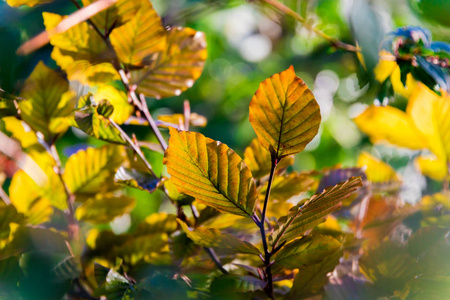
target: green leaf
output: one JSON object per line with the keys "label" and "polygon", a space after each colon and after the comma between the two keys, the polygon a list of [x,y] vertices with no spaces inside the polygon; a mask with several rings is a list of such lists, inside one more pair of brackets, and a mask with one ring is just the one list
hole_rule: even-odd
{"label": "green leaf", "polygon": [[[311,190],[315,186],[316,182],[312,177],[304,173],[300,173],[294,172],[287,175],[280,176],[276,176],[273,181],[270,194],[271,200],[275,200],[279,202],[284,202],[295,196],[299,194]],[[265,194],[267,189],[267,184],[266,184],[259,190],[260,194]]]}
{"label": "green leaf", "polygon": [[299,268],[299,271],[295,277],[293,283],[293,285],[290,291],[286,296],[285,299],[302,299],[312,295],[322,290],[324,285],[328,282],[328,278],[327,274],[333,271],[335,267],[339,264],[339,260],[342,255],[342,250],[340,249],[328,256],[322,261],[316,264],[310,265],[306,265]]}
{"label": "green leaf", "polygon": [[19,225],[24,223],[25,219],[25,216],[21,213],[17,212],[17,211],[14,205],[8,205],[6,206],[0,206],[0,241],[9,237],[12,229],[11,226],[13,224]]}
{"label": "green leaf", "polygon": [[[248,147],[244,150],[244,160],[247,165],[250,169],[252,173],[255,178],[261,178],[269,174],[271,169],[271,156],[269,151],[262,147],[257,138],[255,138]],[[284,169],[293,164],[294,162],[294,156],[287,156],[280,161],[277,165],[277,170]]]}
{"label": "green leaf", "polygon": [[160,179],[152,174],[145,172],[141,172],[137,170],[120,167],[114,177],[115,182],[128,186],[142,190],[146,190],[150,193],[154,192],[160,185],[161,182]]}
{"label": "green leaf", "polygon": [[53,275],[56,281],[60,281],[71,280],[77,278],[81,273],[82,269],[81,264],[79,260],[72,256],[68,256],[63,260],[56,265],[52,270]]}
{"label": "green leaf", "polygon": [[72,193],[79,194],[94,194],[100,192],[104,192],[113,189],[115,185],[114,180],[114,176],[116,169],[124,162],[124,147],[108,145],[100,148],[88,148],[85,150],[81,150],[69,157],[65,167],[65,172],[63,176],[65,182]]}
{"label": "green leaf", "polygon": [[164,212],[154,213],[147,217],[143,222],[139,224],[137,230],[137,234],[165,233],[169,234],[177,230],[178,224],[176,220],[176,216],[172,214],[168,214]]}
{"label": "green leaf", "polygon": [[114,106],[109,103],[109,101],[105,99],[102,99],[98,104],[96,108],[96,112],[101,116],[105,118],[108,118],[113,114],[114,110]]}
{"label": "green leaf", "polygon": [[184,231],[178,231],[172,235],[169,243],[169,247],[171,255],[175,260],[183,260],[184,258],[193,256],[199,253],[202,248],[191,240]]}
{"label": "green leaf", "polygon": [[185,223],[180,220],[177,220],[188,237],[192,240],[197,244],[204,247],[212,248],[216,248],[232,253],[251,254],[259,256],[260,252],[257,248],[248,242],[243,241],[232,235],[227,233],[221,233],[219,229],[214,228],[210,228],[198,227],[193,230],[188,227]]}
{"label": "green leaf", "polygon": [[115,50],[119,59],[121,62],[129,65],[140,66],[148,64],[152,61],[150,58],[151,54],[165,50],[166,46],[166,33],[161,23],[161,19],[153,8],[151,2],[147,1],[141,1],[141,6],[139,10],[132,20],[124,25],[113,30],[110,35],[111,43]]}
{"label": "green leaf", "polygon": [[118,130],[111,125],[109,121],[98,113],[96,107],[95,103],[93,103],[92,94],[88,94],[80,97],[78,105],[79,109],[75,113],[75,122],[77,127],[84,132],[89,135],[98,139],[118,144],[126,145],[127,143]]}
{"label": "green leaf", "polygon": [[274,246],[280,242],[288,241],[302,236],[304,232],[323,222],[326,216],[341,207],[343,200],[351,195],[357,188],[362,186],[361,179],[360,177],[353,177],[348,180],[331,187],[326,188],[322,193],[315,194],[308,200],[302,201],[291,209],[287,216],[282,217],[278,220],[278,224],[276,229],[269,238]]}
{"label": "green leaf", "polygon": [[31,7],[33,7],[39,4],[43,4],[52,2],[55,0],[6,0],[7,4],[10,6],[14,7],[18,7],[24,5]]}
{"label": "green leaf", "polygon": [[250,276],[227,275],[223,275],[214,279],[211,285],[210,289],[213,296],[221,296],[225,295],[238,293],[243,292],[253,292],[259,290],[263,290],[266,284],[266,282],[260,279]]}
{"label": "green leaf", "polygon": [[87,221],[94,224],[98,224],[107,223],[111,221],[116,217],[131,212],[135,205],[135,201],[134,198],[128,197],[123,195],[121,196],[116,196],[112,194],[101,194],[87,200],[80,206],[76,210],[75,214],[77,219],[81,221]]}
{"label": "green leaf", "polygon": [[301,79],[296,76],[292,65],[290,68],[267,79],[261,83],[250,104],[250,113],[249,120],[258,137],[259,141],[264,148],[270,151],[272,156],[279,159],[285,156],[298,153],[302,151],[310,141],[314,138],[318,131],[321,119],[319,106],[312,93]]}
{"label": "green leaf", "polygon": [[104,296],[109,300],[121,300],[136,299],[132,296],[135,295],[135,290],[134,285],[130,281],[120,274],[114,270],[110,268],[103,284],[96,289],[93,294],[95,297]]}
{"label": "green leaf", "polygon": [[[112,105],[114,109],[111,115],[105,116],[103,117],[108,117],[115,122],[119,124],[122,124],[129,119],[129,117],[133,114],[134,108],[132,104],[128,102],[128,98],[127,94],[123,91],[116,88],[110,85],[106,85],[104,86],[100,86],[97,91],[92,97],[96,103],[101,103],[101,101],[105,99]],[[102,113],[98,112],[100,115]]]}
{"label": "green leaf", "polygon": [[287,269],[291,270],[299,268],[305,265],[310,265],[319,263],[329,256],[336,252],[341,247],[341,243],[332,237],[323,235],[316,235],[302,238],[289,243],[276,253],[274,257],[275,264],[274,265],[274,271],[276,272],[281,269]]}
{"label": "green leaf", "polygon": [[179,192],[195,197],[197,201],[223,212],[244,216],[253,216],[257,195],[255,184],[250,171],[241,158],[226,145],[205,137],[200,133],[180,131],[171,127],[170,132],[169,146],[165,153],[164,162],[168,169],[172,181],[177,187]]}
{"label": "green leaf", "polygon": [[168,238],[166,234],[157,233],[153,234],[143,235],[137,236],[128,240],[123,244],[119,246],[114,248],[111,254],[113,258],[119,257],[123,259],[124,263],[134,265],[144,260],[146,262],[151,263],[153,259],[158,259],[157,256],[163,254],[162,248],[168,245]]}
{"label": "green leaf", "polygon": [[138,92],[150,97],[158,99],[179,95],[184,91],[191,87],[200,76],[203,70],[207,55],[205,37],[203,33],[189,28],[174,27],[169,29],[167,33],[167,46],[165,51],[157,54],[152,64],[147,67],[137,70],[131,70],[131,84],[138,86]]}
{"label": "green leaf", "polygon": [[20,299],[20,295],[18,287],[18,283],[23,277],[23,272],[19,264],[18,257],[12,256],[6,259],[0,260],[0,299]]}
{"label": "green leaf", "polygon": [[73,92],[68,91],[68,82],[61,77],[54,71],[45,66],[43,62],[39,62],[28,79],[27,79],[21,92],[21,97],[27,99],[20,102],[19,105],[21,117],[32,129],[43,134],[47,142],[51,142],[60,134],[66,131],[69,125],[54,130],[50,127],[51,121],[57,118],[69,117],[72,113],[75,107],[76,98]]}
{"label": "green leaf", "polygon": [[18,115],[18,112],[16,106],[22,99],[20,99],[3,91],[4,90],[0,89],[0,118],[10,116],[14,116]]}

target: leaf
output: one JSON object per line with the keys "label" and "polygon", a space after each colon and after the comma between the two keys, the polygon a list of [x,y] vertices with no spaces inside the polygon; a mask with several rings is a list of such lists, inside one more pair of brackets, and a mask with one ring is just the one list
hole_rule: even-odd
{"label": "leaf", "polygon": [[10,234],[14,227],[19,225],[24,224],[25,218],[25,216],[17,211],[14,205],[9,205],[7,206],[0,206],[0,245],[2,244],[1,240],[8,238],[9,238]]}
{"label": "leaf", "polygon": [[121,62],[129,65],[138,66],[149,64],[150,60],[149,57],[152,53],[163,51],[166,47],[166,33],[161,23],[161,19],[153,8],[151,2],[141,0],[141,6],[139,10],[132,20],[128,22],[124,25],[113,30],[110,35],[111,43],[115,50],[119,59]]}
{"label": "leaf", "polygon": [[[183,125],[185,122],[185,118],[183,114],[174,114],[172,115],[160,115],[156,118],[162,122],[157,126],[166,127],[177,127],[180,121]],[[207,121],[206,117],[203,116],[196,113],[191,113],[189,117],[189,122],[190,126],[199,127],[204,127],[207,125]]]}
{"label": "leaf", "polygon": [[100,148],[88,148],[85,150],[81,150],[69,157],[65,167],[65,172],[63,176],[65,182],[71,193],[80,194],[93,194],[107,191],[114,186],[114,175],[117,168],[121,165],[124,160],[124,149],[119,146],[104,146]]}
{"label": "leaf", "polygon": [[9,190],[10,198],[12,203],[17,209],[20,212],[27,216],[27,221],[31,224],[40,224],[48,221],[53,213],[53,208],[50,199],[43,194],[43,190],[23,171],[19,170],[13,176]]}
{"label": "leaf", "polygon": [[243,216],[253,216],[257,195],[255,184],[250,171],[241,158],[225,144],[209,139],[198,133],[180,131],[170,127],[170,135],[169,146],[165,153],[163,162],[167,167],[172,181],[177,187],[179,192],[195,197],[197,201],[221,211]]}
{"label": "leaf", "polygon": [[141,172],[137,170],[120,167],[117,171],[114,178],[115,182],[128,186],[142,190],[145,190],[151,193],[159,187],[161,183],[160,178],[156,177],[153,174]]}
{"label": "leaf", "polygon": [[103,284],[98,288],[94,291],[93,296],[98,297],[103,295],[109,300],[118,300],[135,299],[135,288],[133,284],[127,279],[123,276],[114,270],[110,269]]}
{"label": "leaf", "polygon": [[186,233],[182,231],[178,231],[172,235],[169,243],[169,247],[171,255],[175,260],[181,260],[181,261],[185,258],[190,257],[196,255],[200,252],[202,248],[191,240],[186,234]]}
{"label": "leaf", "polygon": [[284,241],[289,241],[298,237],[301,237],[304,232],[323,222],[327,215],[340,208],[343,200],[351,195],[357,188],[362,186],[361,179],[360,177],[353,177],[348,180],[331,187],[326,188],[322,193],[315,194],[308,200],[302,201],[291,209],[287,216],[282,217],[278,220],[278,224],[276,229],[269,238],[274,246]]}
{"label": "leaf", "polygon": [[341,246],[340,242],[330,236],[322,235],[316,235],[312,236],[307,236],[289,243],[276,253],[274,257],[274,268],[275,272],[285,269],[293,270],[301,267],[305,265],[311,265],[320,263],[338,250]]}
{"label": "leaf", "polygon": [[168,214],[164,212],[154,213],[148,216],[143,222],[138,225],[137,232],[139,234],[165,233],[169,234],[174,232],[178,229],[178,224],[176,220],[176,216],[172,214]]}
{"label": "leaf", "polygon": [[[115,4],[102,11],[91,18],[91,21],[104,33],[109,33],[114,28],[122,25],[131,20],[136,14],[139,10],[142,4],[142,1],[130,0],[118,0]],[[95,0],[82,0],[83,6],[87,6],[95,2]]]}
{"label": "leaf", "polygon": [[[272,185],[270,197],[271,197],[271,200],[275,200],[279,203],[285,202],[295,196],[300,194],[300,193],[309,191],[315,186],[316,182],[310,175],[303,173],[294,172],[287,175],[278,176],[274,178]],[[260,195],[265,194],[267,189],[267,184],[260,189]]]}
{"label": "leaf", "polygon": [[264,148],[270,151],[272,156],[279,159],[285,156],[301,152],[305,147],[314,137],[318,131],[321,119],[319,106],[314,98],[312,93],[301,79],[296,76],[292,65],[290,68],[267,79],[261,83],[250,104],[250,122],[258,137],[259,141]]}
{"label": "leaf", "polygon": [[129,239],[123,244],[112,249],[111,257],[114,258],[119,257],[123,259],[124,263],[128,264],[135,265],[143,261],[151,264],[153,258],[152,253],[158,255],[162,254],[162,248],[168,245],[168,238],[166,234],[156,233],[158,234],[152,234],[137,236],[133,238]]}
{"label": "leaf", "polygon": [[128,102],[128,98],[125,92],[119,90],[114,87],[109,85],[99,87],[97,92],[93,95],[93,99],[94,99],[96,103],[100,103],[104,99],[108,100],[109,103],[114,107],[114,111],[109,117],[115,122],[119,124],[123,124],[132,114],[134,110],[133,106]]}
{"label": "leaf", "polygon": [[24,5],[31,7],[33,7],[39,4],[51,3],[55,0],[6,0],[7,4],[10,6],[14,7],[18,7]]}
{"label": "leaf", "polygon": [[399,182],[400,178],[392,167],[379,159],[373,156],[367,152],[361,152],[358,158],[357,165],[358,167],[365,168],[365,172],[369,181],[374,183],[393,182],[391,181]]}
{"label": "leaf", "polygon": [[198,31],[188,28],[175,27],[168,30],[167,35],[167,46],[166,51],[159,53],[151,65],[142,69],[131,71],[131,84],[138,86],[138,92],[150,97],[158,99],[179,95],[184,91],[192,86],[202,73],[207,55],[205,37],[203,32]]}
{"label": "leaf", "polygon": [[[57,131],[50,130],[50,124],[53,119],[63,117],[68,117],[72,112],[75,107],[75,97],[74,93],[68,92],[68,82],[62,78],[54,71],[45,66],[42,62],[39,62],[28,79],[27,79],[21,92],[21,97],[28,99],[19,103],[20,113],[23,120],[32,128],[37,132],[38,131],[43,134],[47,142],[52,142],[58,134],[60,134],[67,130],[68,126],[61,128]],[[50,82],[53,84],[48,84]]]}
{"label": "leaf", "polygon": [[[261,178],[269,174],[271,169],[271,158],[270,153],[266,149],[262,147],[257,138],[255,138],[248,147],[244,150],[244,160],[247,165],[250,169],[252,173],[255,178]],[[277,164],[277,170],[284,169],[293,164],[294,160],[293,156],[287,156]]]}
{"label": "leaf", "polygon": [[299,271],[295,277],[293,283],[292,288],[288,294],[286,295],[285,299],[302,299],[307,297],[320,291],[328,281],[328,273],[333,271],[335,267],[339,264],[339,260],[342,255],[342,250],[340,249],[328,256],[322,261],[316,264],[303,266],[299,268]]}
{"label": "leaf", "polygon": [[114,107],[110,104],[108,100],[104,99],[103,98],[98,104],[96,108],[96,113],[97,111],[98,115],[103,117],[106,119],[110,117],[113,113],[114,111]]}
{"label": "leaf", "polygon": [[251,254],[259,256],[260,254],[259,250],[254,246],[246,241],[242,241],[234,236],[230,234],[226,233],[221,233],[219,229],[211,228],[198,227],[193,230],[188,227],[185,223],[178,219],[178,222],[181,226],[186,235],[197,244],[204,247],[212,248],[216,248],[232,253]]}
{"label": "leaf", "polygon": [[175,201],[180,205],[190,205],[196,199],[191,196],[184,194],[180,193],[177,188],[172,179],[167,179],[163,181],[164,187],[164,188],[167,192],[168,197],[173,201]]}
{"label": "leaf", "polygon": [[223,275],[214,279],[211,284],[210,290],[213,297],[221,297],[226,295],[234,294],[242,292],[251,292],[259,290],[263,290],[266,285],[266,282],[260,279],[250,276],[227,275]]}
{"label": "leaf", "polygon": [[81,264],[79,260],[72,256],[68,256],[56,265],[52,270],[52,275],[54,276],[55,280],[59,282],[61,281],[72,280],[78,278],[78,277],[81,273],[82,269]]}
{"label": "leaf", "polygon": [[82,221],[86,221],[94,224],[98,224],[107,223],[113,220],[115,217],[120,216],[126,213],[130,213],[135,206],[135,202],[134,198],[129,197],[125,196],[116,196],[112,194],[101,194],[87,200],[80,206],[76,210],[75,215],[78,220]]}
{"label": "leaf", "polygon": [[16,97],[5,92],[1,89],[0,90],[0,118],[6,117],[9,116],[14,116],[18,115],[18,112],[16,106],[22,99]]}

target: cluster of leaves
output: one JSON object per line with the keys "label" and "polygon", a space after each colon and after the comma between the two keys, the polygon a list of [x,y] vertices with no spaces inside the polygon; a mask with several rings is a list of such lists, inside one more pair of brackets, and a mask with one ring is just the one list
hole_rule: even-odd
{"label": "cluster of leaves", "polygon": [[[8,195],[3,195],[0,204],[0,299],[60,299],[65,296],[83,299],[153,299],[158,297],[165,299],[258,299],[271,298],[300,299],[320,295],[335,299],[351,299],[363,296],[413,298],[422,297],[435,298],[448,294],[448,260],[449,197],[446,191],[425,197],[416,205],[400,205],[401,178],[391,167],[367,153],[360,154],[357,167],[345,169],[338,167],[320,171],[292,172],[293,156],[303,151],[318,132],[321,120],[320,109],[312,93],[291,67],[261,82],[249,105],[249,120],[257,136],[245,150],[243,159],[226,145],[188,129],[192,126],[205,126],[205,118],[192,112],[186,102],[183,114],[160,116],[155,122],[148,109],[146,97],[160,99],[180,94],[194,84],[201,74],[206,58],[206,43],[202,33],[189,28],[165,27],[149,0],[83,1],[83,6],[92,9],[99,3],[106,5],[86,22],[76,22],[61,31],[61,24],[76,17],[43,13],[46,32],[53,49],[51,56],[67,78],[40,62],[23,85],[19,96],[0,93],[0,116],[4,129],[0,136],[2,152],[17,164],[18,170],[14,170]],[[446,96],[439,97],[419,83],[406,114],[389,107],[371,107],[355,121],[375,142],[385,141],[414,149],[427,149],[435,155],[432,159],[422,156],[416,159],[424,174],[448,184],[449,147]],[[135,199],[127,194],[127,189],[137,189],[152,193],[159,190],[175,208],[172,212],[153,213],[120,233],[110,225],[120,220],[135,208]],[[72,127],[104,142],[102,147],[87,147],[69,156],[66,162],[62,163],[55,143]],[[159,144],[138,140],[124,131],[129,123],[150,128],[157,137]],[[166,170],[159,175],[147,158],[149,153],[163,153]],[[34,5],[50,1],[7,0],[10,5]],[[160,130],[168,127],[170,135],[168,148]],[[71,86],[77,82],[86,93],[77,94]],[[391,126],[382,121],[387,117],[395,121]]]}

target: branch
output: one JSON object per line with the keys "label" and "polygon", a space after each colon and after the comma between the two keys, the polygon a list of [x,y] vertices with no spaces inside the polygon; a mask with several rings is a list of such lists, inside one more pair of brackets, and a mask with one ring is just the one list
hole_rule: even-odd
{"label": "branch", "polygon": [[292,17],[296,20],[303,24],[307,29],[313,32],[330,43],[335,47],[348,51],[353,52],[359,52],[360,50],[356,47],[352,45],[343,42],[335,38],[329,36],[323,32],[316,28],[309,25],[304,18],[284,4],[277,0],[259,0],[266,3],[276,8],[286,14]]}
{"label": "branch", "polygon": [[4,190],[0,184],[0,200],[1,198],[6,205],[10,205],[11,203],[10,199],[6,192]]}

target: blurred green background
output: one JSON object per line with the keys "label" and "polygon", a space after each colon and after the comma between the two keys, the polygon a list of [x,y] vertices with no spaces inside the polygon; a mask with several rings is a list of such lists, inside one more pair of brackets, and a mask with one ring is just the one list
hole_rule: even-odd
{"label": "blurred green background", "polygon": [[[406,186],[411,178],[412,185],[405,196],[407,201],[415,201],[420,198],[425,181],[412,166],[411,159],[416,152],[380,146],[373,147],[351,120],[375,99],[368,86],[361,86],[359,79],[361,67],[355,54],[331,48],[328,42],[310,32],[301,24],[258,1],[226,0],[195,1],[191,0],[152,0],[153,4],[167,26],[186,26],[205,32],[208,44],[208,59],[202,75],[193,87],[179,96],[162,100],[149,99],[151,112],[155,115],[182,112],[183,101],[187,99],[191,102],[191,110],[207,117],[209,125],[198,130],[210,138],[224,142],[241,155],[245,148],[256,135],[248,121],[248,106],[253,94],[262,80],[293,65],[298,76],[302,78],[313,91],[320,105],[323,121],[319,134],[308,146],[304,152],[296,156],[294,167],[298,171],[324,168],[340,164],[353,167],[361,150],[367,150],[388,162],[404,176]],[[309,24],[338,39],[354,45],[356,39],[361,47],[367,64],[375,65],[380,43],[388,32],[400,26],[415,25],[426,27],[431,31],[435,40],[450,42],[449,33],[445,1],[430,0],[426,1],[410,0],[387,1],[339,0],[284,0],[283,2],[306,19]],[[47,46],[26,57],[17,56],[15,52],[20,44],[44,30],[42,11],[69,14],[77,9],[69,0],[58,0],[52,3],[35,7],[10,8],[5,2],[0,2],[0,87],[9,93],[18,94],[22,83],[37,63],[42,59],[49,67],[58,68],[50,58],[51,46]],[[129,190],[139,201],[130,218],[138,220],[159,209],[169,209],[169,205],[160,208],[162,195]],[[71,130],[56,144],[64,160],[78,149],[103,143]],[[127,132],[135,132],[140,140],[155,140],[149,129],[136,126],[126,126]],[[146,153],[157,171],[162,169],[162,155]],[[392,104],[403,109],[406,105],[406,100],[399,97]],[[7,191],[8,179],[3,186]]]}

